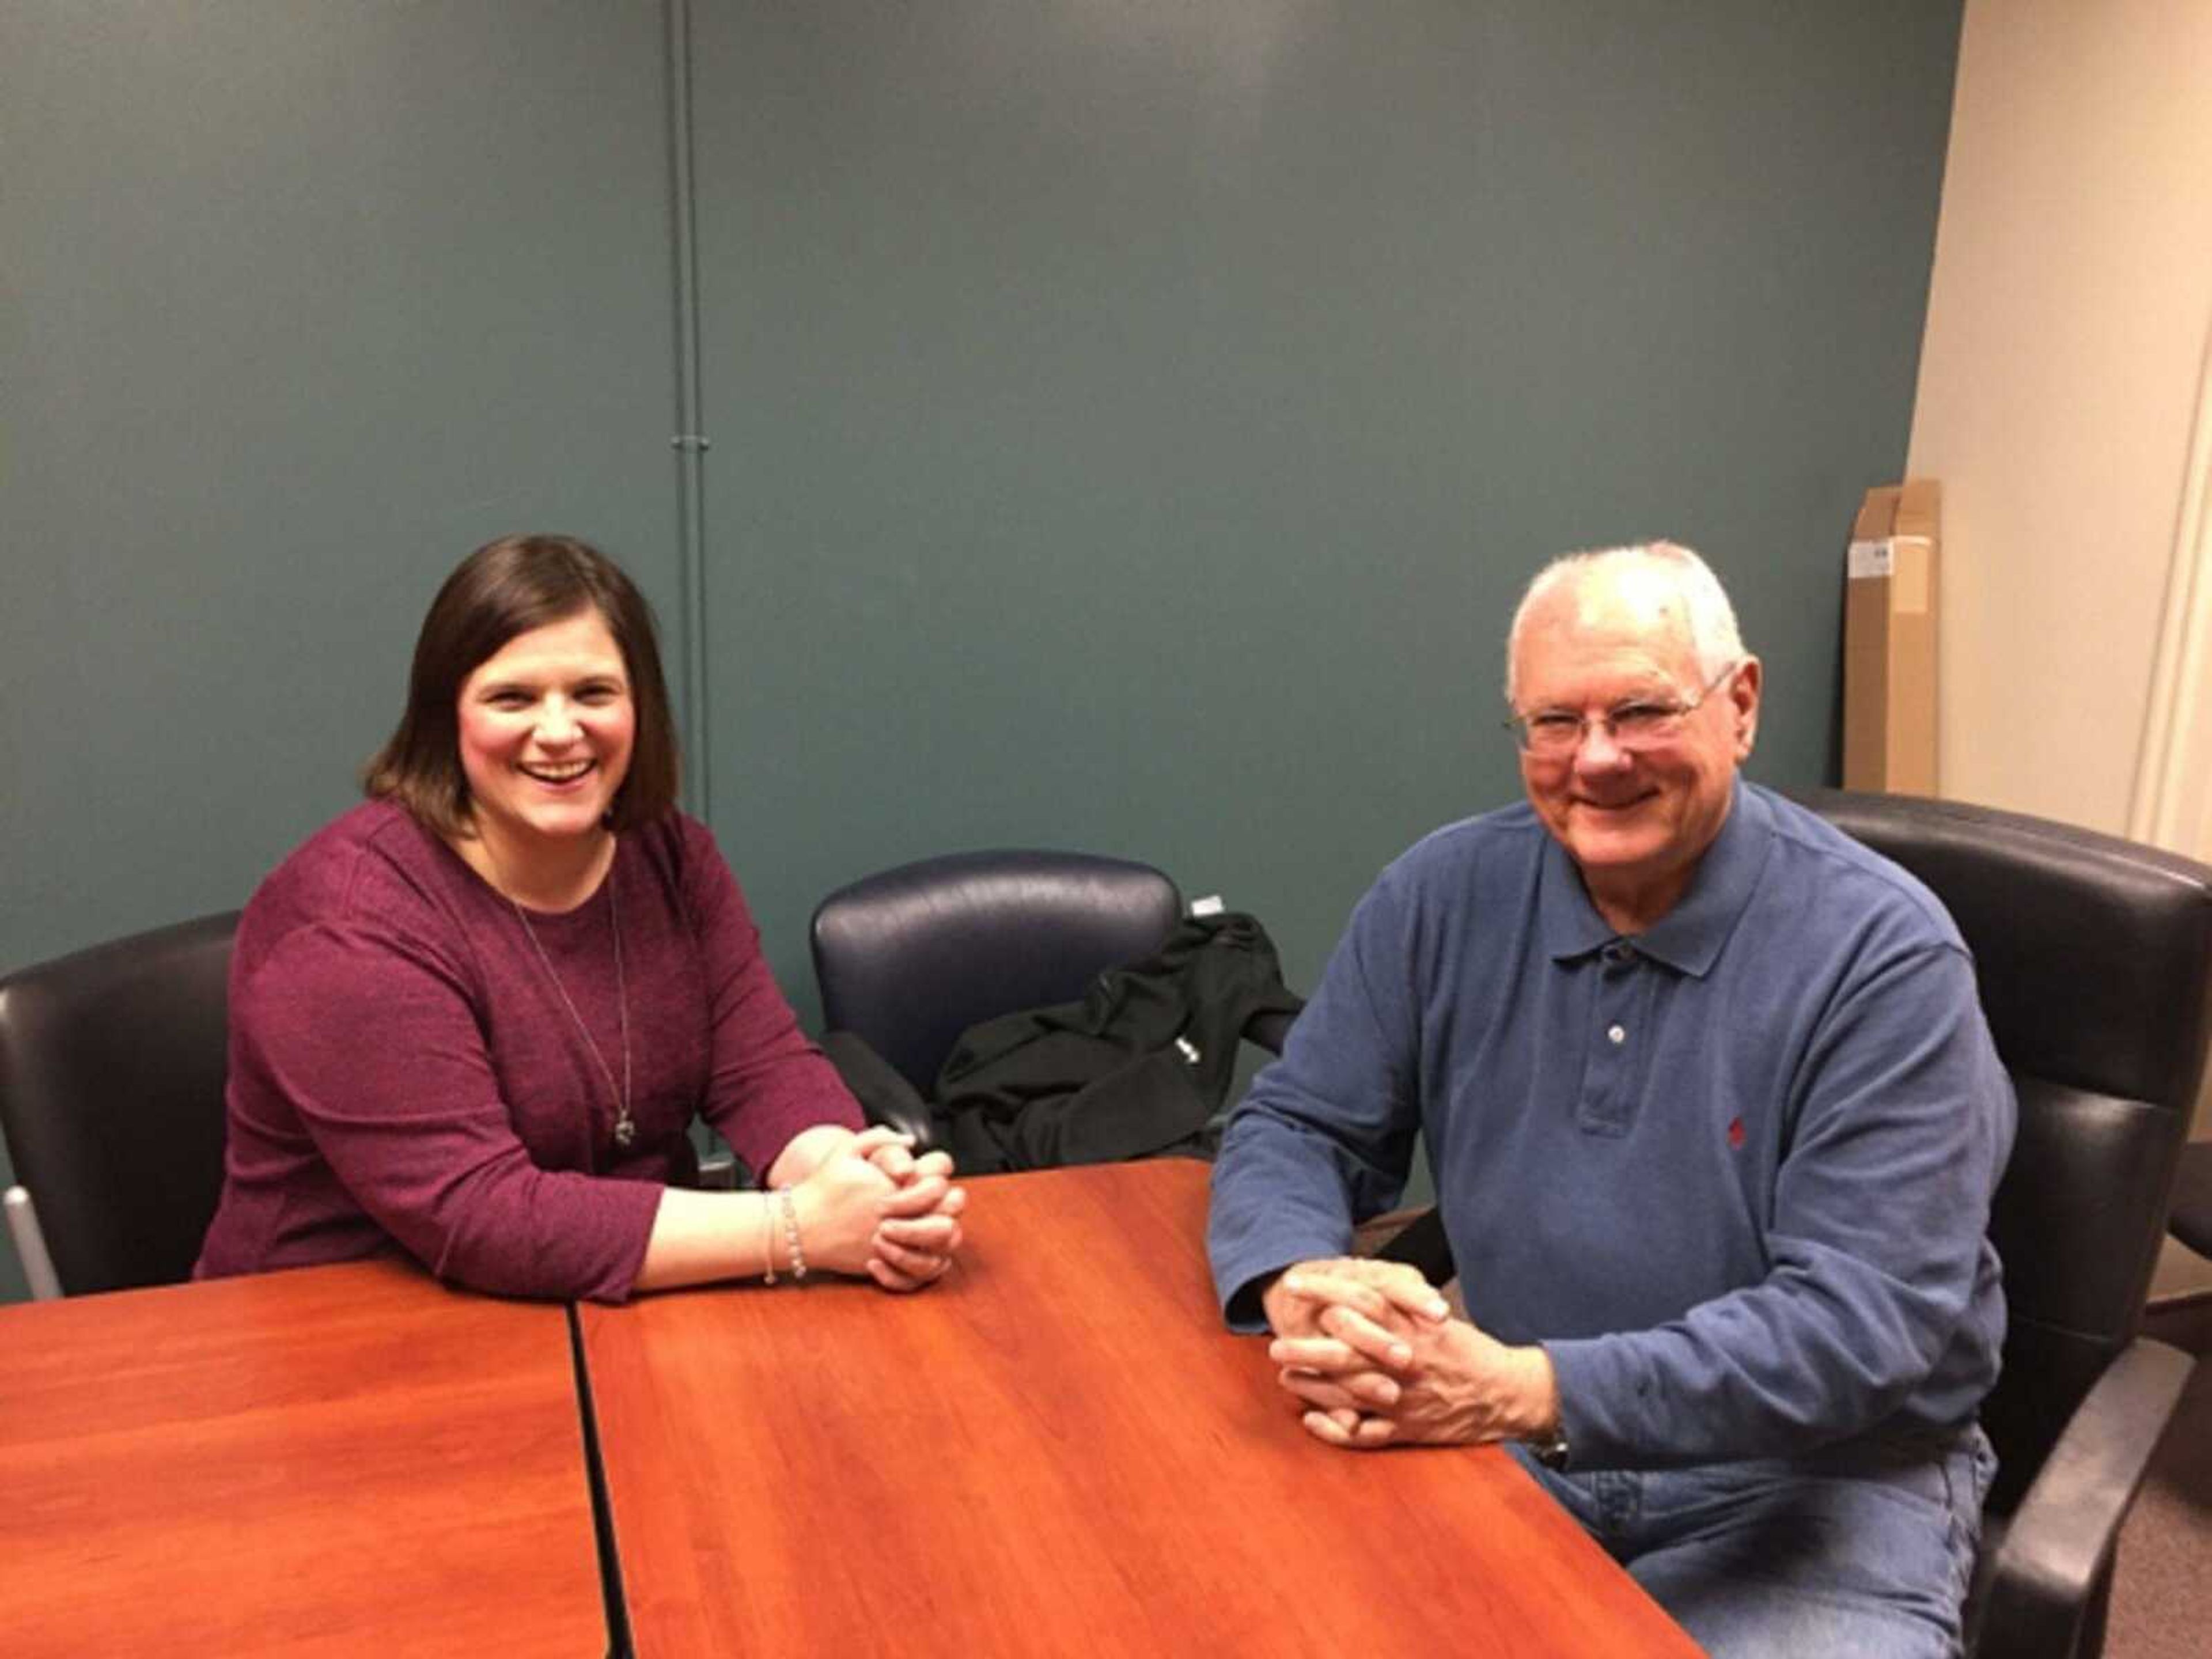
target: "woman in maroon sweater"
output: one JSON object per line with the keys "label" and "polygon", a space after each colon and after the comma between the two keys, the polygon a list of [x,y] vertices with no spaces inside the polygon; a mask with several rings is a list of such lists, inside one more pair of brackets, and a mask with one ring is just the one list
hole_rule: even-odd
{"label": "woman in maroon sweater", "polygon": [[[434,600],[416,645],[404,715],[367,775],[368,800],[311,837],[263,884],[242,915],[232,968],[226,1186],[196,1270],[204,1278],[404,1250],[443,1278],[501,1294],[620,1301],[636,1291],[812,1268],[870,1276],[889,1290],[916,1290],[942,1275],[958,1245],[964,1196],[942,1153],[915,1158],[892,1131],[867,1128],[834,1070],[800,1032],[768,968],[742,894],[706,828],[676,811],[676,744],[649,610],[627,576],[592,547],[563,537],[522,537],[490,543],[462,562]],[[761,1193],[698,1192],[688,1126],[702,1115],[767,1182]]]}

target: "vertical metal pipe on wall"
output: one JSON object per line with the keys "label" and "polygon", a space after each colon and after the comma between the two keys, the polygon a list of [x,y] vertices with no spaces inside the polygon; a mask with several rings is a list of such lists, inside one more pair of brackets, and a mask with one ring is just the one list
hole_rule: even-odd
{"label": "vertical metal pipe on wall", "polygon": [[704,566],[703,472],[709,441],[701,429],[699,322],[691,112],[690,14],[688,0],[665,0],[676,355],[676,432],[672,438],[678,501],[679,605],[677,696],[686,741],[684,794],[688,809],[703,819],[709,818],[712,798],[709,702],[705,679],[706,580]]}

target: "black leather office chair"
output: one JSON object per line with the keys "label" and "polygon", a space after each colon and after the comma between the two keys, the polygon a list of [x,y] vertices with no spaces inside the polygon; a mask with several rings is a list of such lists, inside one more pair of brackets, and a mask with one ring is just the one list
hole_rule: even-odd
{"label": "black leather office chair", "polygon": [[[999,1015],[1079,1000],[1097,973],[1156,952],[1182,917],[1182,895],[1167,875],[1145,864],[1085,854],[1030,850],[956,853],[874,874],[829,895],[813,914],[812,956],[827,1028],[823,1046],[847,1072],[883,1064],[925,1099],[955,1042],[969,1026]],[[1279,1051],[1289,1017],[1262,1014],[1245,1030],[1248,1038]],[[929,1143],[932,1127],[927,1120],[884,1109],[878,1115]],[[889,1091],[861,1091],[878,1100]]]}
{"label": "black leather office chair", "polygon": [[[2016,1146],[1995,1201],[1990,1232],[2003,1261],[2009,1320],[2002,1374],[1982,1413],[2002,1465],[1985,1510],[1983,1548],[1968,1614],[1969,1650],[1978,1655],[2092,1659],[2101,1651],[2114,1552],[2120,1526],[2193,1365],[2188,1355],[2136,1334],[2212,1027],[2212,868],[2107,836],[1992,810],[1899,797],[1820,791],[1805,804],[1920,878],[1948,908],[1975,957],[1981,1000],[2020,1098]],[[1454,1272],[1440,1222],[1431,1210],[1378,1252],[1413,1264],[1440,1285]]]}
{"label": "black leather office chair", "polygon": [[222,1190],[224,1139],[228,974],[238,913],[229,912],[120,939],[22,970],[0,981],[0,1123],[19,1186],[8,1194],[8,1218],[35,1297],[78,1294],[186,1280]]}
{"label": "black leather office chair", "polygon": [[855,1034],[917,1089],[927,1092],[959,1035],[970,1025],[999,1014],[1079,999],[1096,973],[1155,951],[1182,915],[1182,896],[1168,876],[1147,865],[1084,854],[1029,850],[967,852],[928,859],[873,874],[830,894],[817,908],[811,923],[812,957],[827,1029]]}

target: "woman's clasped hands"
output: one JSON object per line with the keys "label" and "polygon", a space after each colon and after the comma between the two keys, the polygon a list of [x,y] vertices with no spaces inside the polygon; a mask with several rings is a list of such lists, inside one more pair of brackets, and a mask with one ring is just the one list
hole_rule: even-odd
{"label": "woman's clasped hands", "polygon": [[[966,1191],[951,1182],[952,1161],[943,1151],[915,1154],[910,1138],[889,1127],[873,1127],[858,1133],[825,1126],[805,1133],[778,1162],[776,1176],[790,1185],[795,1218],[807,1266],[857,1276],[864,1273],[886,1290],[904,1292],[922,1289],[945,1275],[963,1240],[960,1217],[967,1204]],[[794,1156],[806,1165],[803,1173],[793,1168]]]}

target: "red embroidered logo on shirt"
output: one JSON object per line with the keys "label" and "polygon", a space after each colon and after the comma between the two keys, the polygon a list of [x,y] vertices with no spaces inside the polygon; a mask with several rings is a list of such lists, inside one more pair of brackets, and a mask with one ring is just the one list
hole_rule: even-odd
{"label": "red embroidered logo on shirt", "polygon": [[1731,1148],[1739,1149],[1745,1144],[1746,1133],[1742,1120],[1740,1116],[1732,1119],[1727,1128],[1727,1139]]}

